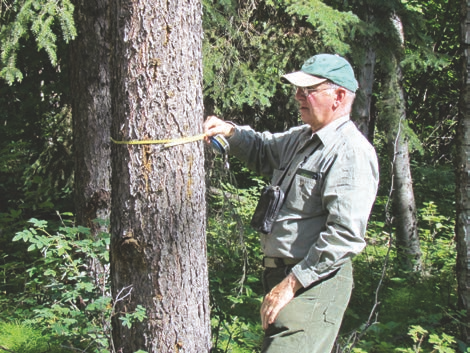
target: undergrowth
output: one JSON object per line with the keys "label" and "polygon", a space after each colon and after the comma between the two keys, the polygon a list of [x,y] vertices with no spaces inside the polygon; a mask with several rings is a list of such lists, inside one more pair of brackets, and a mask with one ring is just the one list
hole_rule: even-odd
{"label": "undergrowth", "polygon": [[[394,230],[382,221],[385,199],[379,197],[370,220],[367,236],[368,245],[364,252],[354,259],[355,287],[335,348],[335,353],[438,352],[442,353],[470,351],[457,337],[461,314],[457,308],[455,264],[454,217],[441,211],[436,203],[429,201],[422,203],[419,214],[420,233],[423,264],[423,273],[405,273],[395,262]],[[110,320],[113,313],[113,303],[110,297],[108,274],[105,270],[100,281],[95,282],[87,271],[87,261],[94,258],[107,270],[109,234],[103,233],[96,239],[92,239],[87,228],[73,226],[71,215],[62,215],[57,223],[31,219],[28,227],[17,233],[13,240],[18,251],[22,250],[27,256],[10,261],[7,253],[0,251],[0,350],[25,353],[78,351],[103,353],[110,352],[111,332]],[[259,309],[263,294],[261,280],[261,252],[258,234],[248,226],[263,180],[250,177],[250,182],[239,187],[231,175],[226,175],[210,188],[207,232],[213,353],[258,353],[263,334],[259,319]],[[146,319],[145,310],[139,310],[121,319],[123,325]]]}

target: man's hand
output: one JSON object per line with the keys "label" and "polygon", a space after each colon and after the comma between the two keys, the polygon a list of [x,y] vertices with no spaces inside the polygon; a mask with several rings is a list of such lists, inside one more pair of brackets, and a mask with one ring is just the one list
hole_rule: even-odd
{"label": "man's hand", "polygon": [[220,119],[215,116],[209,116],[206,120],[203,125],[204,132],[206,135],[206,142],[209,142],[209,137],[219,134],[229,138],[233,134],[235,129],[233,125],[224,121]]}
{"label": "man's hand", "polygon": [[294,296],[296,291],[302,287],[301,283],[297,279],[291,272],[287,277],[270,291],[265,297],[262,305],[260,310],[262,325],[265,331],[271,323],[272,324],[276,319],[281,309],[287,304],[291,301]]}

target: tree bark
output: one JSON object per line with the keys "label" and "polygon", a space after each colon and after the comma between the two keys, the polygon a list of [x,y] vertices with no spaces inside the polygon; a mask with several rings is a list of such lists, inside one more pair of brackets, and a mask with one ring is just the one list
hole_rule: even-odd
{"label": "tree bark", "polygon": [[[109,25],[108,0],[74,0],[75,11],[74,11],[78,35],[77,39],[71,44],[71,68],[72,104],[75,166],[75,211],[77,224],[90,228],[92,236],[96,239],[101,232],[108,232],[108,226],[104,223],[96,223],[96,218],[109,222],[111,203],[110,180],[111,176],[110,151],[111,104],[110,93],[109,58]],[[99,262],[89,258],[87,262],[89,273],[95,280],[95,284],[104,285],[105,270]]]}
{"label": "tree bark", "polygon": [[394,147],[393,180],[394,189],[393,198],[393,208],[394,222],[396,229],[396,240],[398,260],[404,270],[415,272],[422,271],[422,266],[416,207],[414,196],[410,167],[410,163],[408,143],[403,132],[399,132]]}
{"label": "tree bark", "polygon": [[[115,308],[112,320],[114,351],[119,352],[134,352],[140,349],[149,352],[208,352],[210,348],[209,302],[205,234],[205,188],[203,142],[195,142],[168,148],[157,145],[113,145],[112,150],[111,281]],[[112,136],[119,140],[170,139],[202,133],[203,112],[202,95],[202,7],[199,1],[116,0],[111,5],[113,42],[112,65]],[[121,319],[135,311],[138,304],[145,308],[147,318],[133,323],[131,329],[123,325]],[[123,299],[125,293],[131,294]]]}
{"label": "tree bark", "polygon": [[462,0],[462,40],[463,48],[462,85],[459,124],[457,132],[456,181],[456,204],[457,208],[456,221],[456,231],[457,259],[456,267],[458,284],[458,298],[459,308],[463,310],[466,314],[461,326],[461,339],[468,345],[470,345],[470,237],[470,192],[469,188],[470,182],[469,174],[470,168],[470,5],[467,1]]}
{"label": "tree bark", "polygon": [[374,121],[371,118],[371,112],[372,96],[374,80],[374,74],[376,58],[376,53],[367,40],[365,43],[366,48],[364,53],[363,64],[358,70],[357,79],[358,79],[359,87],[354,104],[352,116],[355,123],[364,136],[368,138],[371,143],[373,142]]}
{"label": "tree bark", "polygon": [[[392,149],[393,171],[393,208],[394,222],[396,229],[396,237],[397,253],[399,262],[405,270],[409,271],[418,272],[422,270],[422,264],[418,228],[416,204],[415,203],[411,173],[408,141],[406,137],[405,124],[406,119],[405,96],[402,84],[403,75],[401,67],[397,58],[392,58],[395,65],[395,74],[390,83],[392,87],[391,91],[397,94],[397,101],[396,115],[398,116]],[[393,20],[402,43],[404,43],[404,38],[402,25],[400,17],[395,16]],[[394,104],[395,99],[390,99],[391,104]]]}

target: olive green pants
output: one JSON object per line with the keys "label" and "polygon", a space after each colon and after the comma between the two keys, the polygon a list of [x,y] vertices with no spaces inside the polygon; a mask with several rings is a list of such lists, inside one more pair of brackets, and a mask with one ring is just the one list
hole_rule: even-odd
{"label": "olive green pants", "polygon": [[[296,295],[280,312],[275,322],[269,326],[265,333],[261,353],[330,353],[341,325],[342,319],[350,298],[353,284],[352,266],[349,260],[337,272],[307,288],[299,290]],[[263,283],[267,292],[284,279],[293,266],[278,268],[266,268],[263,275]]]}

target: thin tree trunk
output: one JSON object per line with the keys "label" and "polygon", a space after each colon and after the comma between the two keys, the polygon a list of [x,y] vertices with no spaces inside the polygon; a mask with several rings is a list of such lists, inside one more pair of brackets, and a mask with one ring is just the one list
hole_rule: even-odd
{"label": "thin tree trunk", "polygon": [[461,339],[468,345],[470,345],[470,241],[470,193],[469,187],[470,183],[469,177],[470,165],[470,4],[466,1],[462,0],[462,34],[464,53],[464,57],[462,71],[462,86],[459,124],[457,132],[457,145],[456,172],[457,176],[456,185],[456,201],[457,207],[456,226],[457,261],[456,266],[458,285],[458,298],[459,308],[463,310],[466,314],[461,325]]}
{"label": "thin tree trunk", "polygon": [[[414,196],[410,166],[409,148],[405,128],[406,115],[405,104],[405,94],[401,83],[403,78],[402,70],[400,64],[396,58],[394,58],[396,72],[395,77],[391,80],[392,90],[396,92],[398,100],[398,105],[396,110],[397,120],[395,135],[393,143],[392,155],[393,165],[393,184],[394,188],[393,199],[393,208],[394,222],[396,229],[396,238],[398,259],[404,269],[409,271],[418,272],[422,270],[421,252],[419,238],[416,206]],[[393,20],[401,39],[404,44],[404,38],[402,25],[399,17],[395,17]],[[394,99],[390,99],[393,105]]]}
{"label": "thin tree trunk", "polygon": [[413,190],[412,180],[410,168],[408,143],[403,132],[399,132],[394,148],[393,181],[394,188],[393,199],[393,208],[394,222],[396,230],[396,240],[398,260],[404,270],[418,272],[422,270],[421,254],[418,229],[417,214]]}
{"label": "thin tree trunk", "polygon": [[[134,352],[140,349],[150,353],[165,352],[208,352],[210,348],[209,302],[205,234],[205,190],[203,145],[201,141],[168,148],[157,145],[114,145],[112,149],[111,281],[115,308],[112,320],[114,351],[119,352]],[[117,0],[111,4],[113,26],[112,83],[113,138],[121,140],[170,139],[202,133],[203,112],[202,99],[202,5],[197,1]],[[123,324],[123,319],[135,312],[138,305],[146,309],[146,319],[133,321],[131,329]]]}
{"label": "thin tree trunk", "polygon": [[[108,31],[109,25],[108,0],[74,0],[76,21],[78,36],[71,46],[71,82],[73,95],[72,100],[75,170],[75,198],[76,220],[78,224],[90,228],[92,236],[97,239],[101,232],[107,232],[110,213],[111,202],[110,181],[111,176],[110,155],[110,140],[111,110],[109,67],[109,44]],[[90,276],[94,278],[96,284],[104,285],[106,272],[103,266],[95,259],[86,259]],[[100,223],[95,222],[96,219],[104,220]]]}

